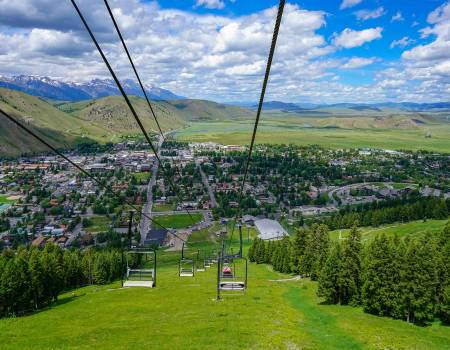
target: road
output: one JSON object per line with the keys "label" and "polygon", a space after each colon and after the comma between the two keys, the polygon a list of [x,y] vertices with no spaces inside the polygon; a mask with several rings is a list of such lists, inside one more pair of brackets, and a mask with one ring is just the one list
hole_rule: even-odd
{"label": "road", "polygon": [[[147,200],[144,206],[143,205],[141,220],[140,225],[141,245],[144,245],[147,234],[150,229],[150,219],[152,214],[153,200],[153,193],[152,189],[156,183],[157,178],[157,174],[159,167],[159,162],[156,160],[152,168],[152,175],[149,181],[147,188]],[[159,157],[162,144],[164,140],[162,136],[159,136],[159,141],[157,147],[157,152]]]}
{"label": "road", "polygon": [[73,230],[72,230],[66,243],[66,246],[70,246],[73,242],[79,235],[83,227],[82,224],[82,222],[81,222],[77,224]]}
{"label": "road", "polygon": [[200,171],[204,186],[207,188],[210,198],[211,208],[216,208],[218,205],[215,197],[214,192],[210,185],[205,173],[204,173],[199,162],[196,162],[197,167],[199,170]]}

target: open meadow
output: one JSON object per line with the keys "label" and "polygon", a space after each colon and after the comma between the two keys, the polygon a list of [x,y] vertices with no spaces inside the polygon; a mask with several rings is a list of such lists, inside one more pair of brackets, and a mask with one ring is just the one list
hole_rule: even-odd
{"label": "open meadow", "polygon": [[[310,119],[287,119],[262,119],[256,140],[259,143],[279,144],[318,145],[329,148],[362,148],[366,147],[401,150],[425,150],[450,153],[450,124],[432,125],[420,128],[406,129],[387,128],[383,129],[374,128],[314,127],[308,127],[304,126]],[[250,143],[251,132],[254,121],[249,119],[244,121],[204,122],[193,123],[188,127],[177,132],[176,136],[179,140],[203,142],[209,141],[224,144],[231,144],[246,145]]]}
{"label": "open meadow", "polygon": [[[442,231],[448,220],[428,220],[425,222],[421,220],[419,221],[415,221],[404,223],[396,223],[384,225],[377,227],[365,227],[358,229],[361,231],[362,241],[368,241],[379,235],[384,234],[388,236],[403,237],[407,236],[411,237],[415,237],[423,235],[433,235]],[[331,231],[330,234],[331,239],[336,240],[340,238],[344,239],[349,236],[350,230],[348,229],[344,229],[340,230]]]}
{"label": "open meadow", "polygon": [[[177,229],[187,228],[188,227],[196,224],[203,219],[203,215],[198,213],[191,213],[190,216],[186,214],[162,215],[154,217],[155,222],[165,227]],[[158,225],[153,225],[156,226]]]}

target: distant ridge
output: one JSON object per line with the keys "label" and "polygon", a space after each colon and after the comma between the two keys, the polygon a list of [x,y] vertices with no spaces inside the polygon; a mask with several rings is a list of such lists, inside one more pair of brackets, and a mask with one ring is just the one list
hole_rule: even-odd
{"label": "distant ridge", "polygon": [[[263,110],[276,110],[288,112],[295,112],[300,113],[332,109],[348,109],[356,111],[380,112],[384,109],[394,109],[412,112],[430,111],[437,110],[450,111],[450,102],[422,103],[404,102],[394,103],[396,102],[373,103],[346,103],[324,104],[300,103],[289,103],[278,101],[269,101],[264,103]],[[237,102],[235,103],[230,103],[228,104],[254,109],[258,108],[255,103],[245,102]]]}
{"label": "distant ridge", "polygon": [[[10,77],[0,76],[0,87],[2,87],[27,93],[27,94],[47,99],[54,100],[74,102],[96,98],[121,95],[113,80],[109,79],[95,79],[85,83],[65,82],[53,79],[48,77],[19,75]],[[150,99],[157,100],[171,100],[184,98],[175,94],[168,90],[147,84],[146,90]],[[138,84],[132,80],[125,80],[121,83],[128,94],[143,97],[143,94]]]}

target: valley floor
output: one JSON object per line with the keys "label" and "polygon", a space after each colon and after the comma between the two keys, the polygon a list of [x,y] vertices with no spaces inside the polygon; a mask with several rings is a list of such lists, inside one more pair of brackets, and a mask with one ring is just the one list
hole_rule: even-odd
{"label": "valley floor", "polygon": [[[450,124],[432,125],[419,129],[379,129],[369,128],[365,129],[351,128],[304,128],[302,118],[296,121],[268,120],[263,119],[259,128],[257,138],[257,143],[309,145],[318,145],[329,148],[362,148],[366,147],[373,148],[401,150],[426,150],[444,153],[450,152]],[[250,141],[254,120],[222,122],[197,122],[188,127],[177,132],[176,137],[180,140],[202,142],[214,142],[227,145],[231,144],[248,145]],[[426,138],[427,133],[432,137]]]}
{"label": "valley floor", "polygon": [[272,281],[291,277],[273,272],[270,266],[249,264],[249,288],[245,295],[230,297],[216,302],[215,284],[216,268],[213,267],[205,272],[198,272],[194,278],[180,278],[177,274],[177,264],[163,262],[158,272],[157,289],[120,289],[118,284],[100,287],[88,287],[64,294],[56,305],[49,309],[24,317],[0,320],[0,349],[214,349],[428,349],[450,349],[450,328],[437,323],[426,327],[417,327],[401,321],[364,314],[360,308],[325,305],[315,296],[316,284],[308,280]]}

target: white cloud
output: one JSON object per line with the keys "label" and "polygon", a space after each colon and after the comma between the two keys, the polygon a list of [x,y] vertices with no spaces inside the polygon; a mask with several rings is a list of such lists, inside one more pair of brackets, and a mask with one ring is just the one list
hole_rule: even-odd
{"label": "white cloud", "polygon": [[385,11],[383,7],[379,7],[373,10],[360,10],[355,12],[355,16],[356,16],[358,20],[366,21],[366,20],[379,18],[385,14]]}
{"label": "white cloud", "polygon": [[340,9],[344,9],[353,7],[357,5],[363,1],[361,0],[343,0],[340,6]]}
{"label": "white cloud", "polygon": [[333,42],[337,47],[346,48],[353,48],[361,46],[366,43],[381,38],[383,29],[382,27],[377,27],[375,28],[371,28],[360,31],[354,30],[347,28],[343,30],[341,34],[335,36]]}
{"label": "white cloud", "polygon": [[399,21],[399,22],[404,21],[404,18],[401,12],[399,11],[393,16],[392,16],[391,20],[392,22]]}
{"label": "white cloud", "polygon": [[416,42],[412,39],[407,36],[404,37],[400,39],[396,40],[394,40],[390,45],[390,47],[391,49],[397,47],[404,48]]}
{"label": "white cloud", "polygon": [[[180,95],[224,101],[241,100],[255,101],[259,94],[276,14],[276,6],[247,16],[214,15],[162,8],[155,2],[136,0],[111,0],[111,5],[144,82],[169,89]],[[339,77],[344,70],[362,68],[378,61],[373,57],[354,57],[339,59],[331,55],[338,49],[358,47],[381,37],[383,29],[379,27],[362,30],[346,29],[332,38],[330,45],[320,32],[329,17],[323,11],[309,11],[288,3],[286,7],[266,98],[290,101],[339,102],[367,102],[391,100],[428,101],[450,99],[449,28],[448,8],[443,5],[428,16],[428,25],[421,33],[429,38],[427,45],[419,45],[404,53],[402,61],[394,61],[396,69],[390,68],[377,74],[374,84],[348,85],[340,82]],[[35,74],[73,81],[85,81],[94,78],[111,78],[69,2],[49,0],[19,0],[12,5],[11,1],[0,0],[0,75]],[[120,78],[133,78],[133,74],[101,1],[79,0],[79,4],[90,23],[94,24],[96,33]]]}
{"label": "white cloud", "polygon": [[339,68],[346,69],[356,69],[364,67],[372,64],[377,60],[374,58],[354,57],[352,57],[343,65]]}
{"label": "white cloud", "polygon": [[222,9],[226,6],[225,5],[224,1],[220,0],[196,0],[195,8],[196,7],[204,7],[210,9]]}

